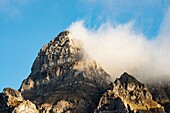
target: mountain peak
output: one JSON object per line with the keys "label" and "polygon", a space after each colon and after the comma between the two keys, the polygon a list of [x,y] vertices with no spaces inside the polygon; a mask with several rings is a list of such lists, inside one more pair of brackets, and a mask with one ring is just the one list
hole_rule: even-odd
{"label": "mountain peak", "polygon": [[73,37],[72,33],[69,31],[64,31],[60,33],[59,34],[59,35],[52,40],[51,41],[51,42],[60,41],[63,39],[65,39]]}
{"label": "mountain peak", "polygon": [[103,94],[103,95],[100,100],[98,107],[95,111],[97,112],[95,113],[104,112],[115,111],[115,113],[132,113],[130,112],[138,113],[138,112],[142,113],[146,112],[157,113],[165,113],[164,108],[159,104],[153,100],[152,101],[152,96],[144,84],[140,83],[137,79],[125,72],[125,73],[122,74],[120,78],[116,79],[113,85],[113,89],[109,90]]}
{"label": "mountain peak", "polygon": [[[60,33],[57,37],[52,40],[41,49],[36,59],[33,64],[31,72],[27,79],[24,80],[20,88],[21,93],[25,98],[36,102],[37,105],[42,109],[50,102],[52,106],[60,103],[58,99],[62,96],[57,94],[60,92],[64,96],[61,101],[68,104],[72,101],[71,105],[77,106],[81,103],[84,107],[83,109],[87,107],[86,105],[94,105],[89,109],[90,111],[95,109],[96,104],[99,100],[100,95],[107,90],[110,83],[111,77],[103,70],[101,66],[96,63],[96,61],[91,58],[85,51],[80,40],[76,39],[69,31],[65,31]],[[72,98],[78,95],[82,99],[76,98]],[[86,101],[86,97],[88,97],[89,101]],[[72,95],[71,98],[66,94]],[[77,103],[80,99],[82,102]],[[87,92],[87,88],[91,93]],[[97,100],[93,100],[94,97]],[[70,99],[69,101],[66,99]]]}
{"label": "mountain peak", "polygon": [[[152,99],[152,95],[147,89],[145,85],[141,83],[134,77],[125,72],[118,78],[113,82],[111,81],[111,77],[105,72],[101,66],[86,53],[80,40],[76,39],[72,33],[68,31],[63,31],[56,37],[43,47],[40,50],[33,64],[30,75],[23,81],[19,90],[19,91],[14,90],[10,88],[6,88],[0,95],[0,112],[6,113],[8,112],[23,113],[39,113],[60,113],[67,112],[76,113],[80,112],[87,113],[96,113],[113,112],[117,113],[138,112],[144,113],[142,112],[164,113],[164,108],[159,104]],[[166,108],[169,109],[169,105],[166,105]]]}
{"label": "mountain peak", "polygon": [[69,31],[64,31],[60,33],[59,34],[59,35],[52,40],[51,41],[52,43],[59,42],[63,42],[67,40],[69,40],[71,43],[71,40],[76,40],[76,39],[73,34]]}
{"label": "mountain peak", "polygon": [[124,72],[119,79],[119,81],[123,84],[127,84],[132,83],[136,85],[142,85],[136,78],[131,75],[130,75],[126,72]]}
{"label": "mountain peak", "polygon": [[82,42],[80,40],[76,39],[76,37],[69,31],[64,31],[60,33],[59,34],[59,35],[53,39],[40,50],[40,54],[42,50],[43,51],[45,51],[43,52],[48,51],[49,53],[53,52],[53,53],[57,51],[55,51],[57,47],[58,48],[68,48],[73,47],[81,49],[83,49],[82,44]]}

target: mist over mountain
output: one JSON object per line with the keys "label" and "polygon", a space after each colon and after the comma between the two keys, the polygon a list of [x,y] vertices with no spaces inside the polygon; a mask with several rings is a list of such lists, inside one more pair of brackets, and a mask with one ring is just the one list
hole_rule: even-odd
{"label": "mist over mountain", "polygon": [[109,22],[107,22],[103,24],[97,29],[89,28],[85,27],[85,23],[82,19],[82,21],[78,21],[72,24],[68,29],[77,37],[81,40],[83,41],[85,49],[90,55],[92,57],[100,64],[101,64],[106,71],[111,75],[113,79],[117,78],[119,74],[120,75],[125,71],[137,76],[140,80],[145,81],[152,78],[156,79],[166,79],[164,80],[170,79],[170,69],[169,71],[170,63],[170,51],[169,53],[170,46],[168,43],[170,40],[169,27],[169,23],[168,19],[170,18],[169,14],[170,10],[165,17],[164,21],[162,23],[159,34],[154,39],[150,39],[142,34],[140,31],[133,26],[133,22],[130,22],[126,24],[113,24]]}
{"label": "mist over mountain", "polygon": [[[170,86],[169,82],[156,81],[158,79],[151,79],[147,84],[143,84],[132,75],[130,75],[126,72],[122,71],[123,74],[115,75],[108,74],[102,66],[95,61],[95,57],[91,57],[88,53],[87,45],[80,40],[75,37],[70,31],[63,31],[58,36],[53,39],[47,44],[41,48],[32,66],[30,75],[23,81],[18,91],[11,88],[4,88],[3,92],[0,95],[0,112],[3,113],[81,113],[133,113],[164,113],[169,112],[170,104]],[[97,47],[104,48],[107,54],[109,51],[109,49],[105,49],[108,34],[103,33],[101,36],[106,36],[106,40],[100,39],[100,36],[98,41],[103,41],[103,45],[96,45],[95,40],[91,42],[88,39],[89,43],[93,43]],[[102,54],[104,55],[103,60],[108,59],[115,56],[112,54],[108,55],[103,52]],[[130,59],[129,60],[129,64],[131,61],[131,57],[126,55],[126,60]],[[108,62],[108,67],[115,69]],[[139,50],[135,48],[132,52]],[[122,70],[119,70],[114,72],[117,73]],[[93,51],[97,48],[93,48],[92,47]],[[120,63],[123,63],[120,59]],[[115,61],[115,67],[117,63]],[[123,48],[126,49],[126,46]],[[109,61],[112,63],[112,60]],[[92,36],[96,36],[92,34]],[[138,59],[134,60],[137,61]],[[117,69],[121,67],[116,68]]]}

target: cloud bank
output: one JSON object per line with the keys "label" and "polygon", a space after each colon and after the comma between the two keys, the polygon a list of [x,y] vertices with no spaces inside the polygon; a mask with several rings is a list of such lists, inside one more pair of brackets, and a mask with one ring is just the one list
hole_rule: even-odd
{"label": "cloud bank", "polygon": [[125,71],[133,75],[135,75],[141,79],[146,80],[151,78],[149,77],[166,78],[170,78],[170,43],[169,45],[170,39],[170,22],[169,24],[170,16],[170,9],[169,7],[160,27],[160,31],[158,35],[154,39],[150,40],[135,28],[133,22],[131,22],[124,24],[119,24],[117,25],[107,22],[101,25],[97,30],[91,29],[86,28],[84,24],[85,22],[83,20],[74,22],[68,29],[73,33],[76,37],[84,42],[84,46],[86,50],[90,55],[92,57],[100,64],[102,65],[102,66],[113,78],[114,79],[120,75]]}

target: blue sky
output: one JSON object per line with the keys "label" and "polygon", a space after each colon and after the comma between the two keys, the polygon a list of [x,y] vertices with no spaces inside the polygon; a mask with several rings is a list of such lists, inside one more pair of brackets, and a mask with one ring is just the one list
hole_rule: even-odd
{"label": "blue sky", "polygon": [[22,80],[26,78],[29,75],[33,61],[34,61],[41,47],[47,43],[53,38],[60,32],[68,28],[72,23],[80,20],[84,20],[85,27],[92,30],[98,29],[100,25],[109,21],[113,25],[125,24],[126,23],[133,22],[133,29],[143,34],[148,40],[152,40],[158,35],[160,31],[160,27],[170,5],[170,0],[143,0],[139,2],[138,0],[64,0],[49,0],[51,1],[43,0],[0,0],[0,73],[0,91],[6,87],[11,87],[17,90],[21,84]]}

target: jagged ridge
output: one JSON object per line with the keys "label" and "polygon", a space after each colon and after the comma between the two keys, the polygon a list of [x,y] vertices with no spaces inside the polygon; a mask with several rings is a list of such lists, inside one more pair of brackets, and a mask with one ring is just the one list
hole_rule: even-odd
{"label": "jagged ridge", "polygon": [[18,92],[10,88],[4,89],[4,93],[0,93],[0,112],[6,113],[11,112],[17,113],[30,112],[34,113],[38,112],[43,113],[60,113],[65,112],[80,113],[78,112],[89,113],[97,112],[104,113],[125,113],[129,112],[152,113],[164,113],[163,107],[156,102],[152,100],[152,96],[144,84],[141,83],[132,76],[127,73],[125,73],[119,78],[114,81],[116,82],[111,82],[111,77],[103,70],[101,66],[88,56],[88,54],[84,51],[82,43],[78,40],[68,31],[62,32],[55,38],[43,47],[38,54],[37,58],[34,62],[31,70],[31,74],[23,82]]}
{"label": "jagged ridge", "polygon": [[34,102],[38,106],[39,110],[43,110],[44,108],[48,106],[50,111],[55,111],[53,106],[58,106],[59,103],[65,101],[65,103],[70,103],[67,105],[72,105],[71,109],[75,112],[77,111],[92,112],[96,107],[100,98],[103,92],[108,89],[111,80],[109,75],[104,71],[100,65],[99,65],[92,59],[86,54],[82,46],[82,43],[78,40],[68,31],[65,31],[61,33],[49,43],[42,48],[39,53],[33,65],[31,73],[27,79],[23,81],[20,90],[23,96],[28,99]]}
{"label": "jagged ridge", "polygon": [[148,90],[147,89],[145,85],[141,83],[136,79],[132,76],[125,72],[120,78],[116,79],[114,83],[113,82],[113,86],[112,90],[108,90],[108,91],[104,93],[100,100],[98,107],[95,111],[96,113],[100,112],[105,113],[105,112],[110,113],[113,111],[116,113],[138,112],[143,113],[147,112],[152,113],[165,113],[164,108],[156,102],[152,100],[152,96]]}

